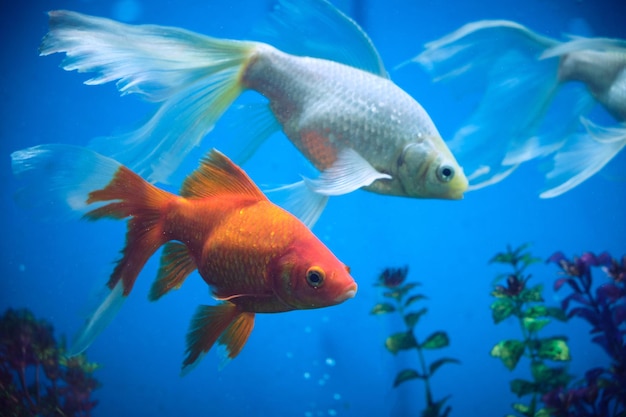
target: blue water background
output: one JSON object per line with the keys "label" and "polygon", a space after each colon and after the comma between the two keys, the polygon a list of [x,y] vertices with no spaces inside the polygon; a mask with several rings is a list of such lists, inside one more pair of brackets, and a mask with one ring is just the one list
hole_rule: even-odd
{"label": "blue water background", "polygon": [[[392,356],[382,345],[388,335],[403,328],[394,315],[374,317],[368,311],[383,298],[373,284],[384,267],[410,266],[409,280],[420,281],[429,311],[419,324],[417,336],[424,337],[436,330],[445,330],[451,338],[451,347],[427,353],[428,362],[443,356],[458,358],[462,364],[442,366],[432,380],[435,399],[451,394],[452,416],[500,416],[510,412],[509,379],[528,376],[524,366],[512,373],[488,352],[501,339],[519,337],[519,326],[513,319],[494,326],[489,308],[492,279],[506,268],[487,264],[490,258],[510,244],[532,243],[532,253],[545,259],[558,249],[569,255],[607,251],[620,258],[626,249],[626,196],[623,179],[625,155],[621,155],[604,171],[565,195],[544,201],[537,198],[543,183],[536,166],[529,163],[499,185],[467,194],[463,201],[412,200],[359,192],[332,199],[314,231],[350,268],[359,285],[357,297],[333,308],[257,316],[255,328],[241,355],[219,372],[219,358],[212,350],[190,374],[179,377],[188,323],[198,305],[211,302],[206,286],[194,273],[180,290],[152,304],[146,297],[157,270],[157,255],[147,264],[124,308],[88,351],[89,358],[102,364],[96,375],[103,385],[94,395],[100,402],[93,416],[410,416],[424,406],[423,384],[415,380],[395,389],[391,388],[397,370],[418,364],[414,351]],[[85,145],[90,138],[123,131],[144,120],[152,107],[134,97],[120,97],[113,85],[92,87],[81,84],[88,76],[59,70],[60,56],[38,57],[37,46],[47,30],[46,10],[62,8],[129,21],[177,26],[218,37],[244,39],[270,9],[271,1],[103,1],[32,0],[4,2],[0,16],[3,59],[0,68],[0,171],[2,185],[0,310],[25,307],[54,324],[56,335],[73,335],[82,322],[90,297],[103,285],[123,244],[125,227],[122,221],[42,223],[15,205],[13,198],[17,185],[10,171],[10,152],[36,144],[59,142]],[[570,31],[601,36],[626,38],[619,2],[608,0],[584,1],[470,1],[343,0],[335,3],[361,23],[378,48],[393,80],[424,105],[445,138],[449,138],[471,109],[474,99],[457,97],[443,85],[434,85],[418,65],[392,68],[422,51],[422,45],[476,19],[512,19],[551,37]],[[310,168],[282,135],[275,135],[244,167],[259,185],[269,186],[294,182]],[[604,353],[588,342],[588,324],[574,319],[566,325],[552,324],[545,328],[545,335],[569,334],[572,353],[571,372],[579,375],[592,366],[608,364]],[[559,302],[549,289],[558,272],[554,265],[537,264],[532,269],[534,283],[545,282],[548,303]],[[228,128],[220,125],[201,146],[231,151]]]}

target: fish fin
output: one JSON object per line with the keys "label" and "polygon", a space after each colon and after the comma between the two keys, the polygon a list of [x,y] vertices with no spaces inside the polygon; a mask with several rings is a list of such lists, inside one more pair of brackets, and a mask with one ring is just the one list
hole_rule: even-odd
{"label": "fish fin", "polygon": [[205,157],[201,159],[199,167],[186,178],[181,189],[181,196],[191,198],[195,198],[212,197],[229,194],[246,195],[259,200],[266,200],[267,198],[248,176],[245,172],[219,151],[212,149]]}
{"label": "fish fin", "polygon": [[279,0],[274,9],[263,24],[256,30],[263,40],[284,51],[295,55],[308,56],[335,61],[388,78],[388,76],[378,52],[370,39],[360,26],[330,3],[324,0]]}
{"label": "fish fin", "polygon": [[241,73],[257,43],[215,39],[178,28],[153,25],[129,25],[106,19],[63,10],[50,12],[50,30],[41,43],[40,54],[66,53],[62,68],[97,74],[85,84],[96,85],[114,81],[122,94],[137,94],[149,101],[160,103],[158,109],[145,125],[131,132],[118,136],[93,139],[90,147],[121,162],[151,182],[165,182],[186,156],[212,128],[221,115],[242,92]]}
{"label": "fish fin", "polygon": [[314,226],[327,204],[329,196],[317,193],[308,187],[303,180],[296,183],[268,190],[268,193],[281,192],[286,193],[287,197],[282,199],[280,205],[296,217],[311,230]]}
{"label": "fish fin", "polygon": [[344,148],[339,152],[335,161],[331,166],[323,171],[317,179],[313,179],[303,178],[307,187],[316,193],[328,196],[335,196],[349,193],[362,187],[367,186],[380,179],[392,179],[390,175],[379,172],[366,160],[356,151],[350,148]]}
{"label": "fish fin", "polygon": [[468,187],[467,191],[473,191],[493,185],[503,180],[515,171],[519,166],[519,164],[515,165],[507,166],[499,169],[497,174],[488,175],[486,179],[480,177],[485,175],[490,174],[490,167],[485,167],[486,169],[479,169],[473,172],[468,178],[472,185]]}
{"label": "fish fin", "polygon": [[111,182],[121,165],[115,161],[82,147],[57,144],[47,144],[16,151],[11,154],[12,169],[15,176],[22,184],[15,197],[18,204],[24,208],[33,211],[39,219],[51,220],[69,218],[78,218],[89,210],[93,209],[98,204],[88,204],[89,193],[97,189],[101,189]]}
{"label": "fish fin", "polygon": [[601,127],[582,117],[581,121],[587,131],[585,134],[572,135],[554,157],[554,167],[546,176],[549,182],[559,184],[539,194],[541,198],[550,198],[558,196],[566,192],[580,184],[602,169],[609,161],[623,149],[626,144],[626,124],[622,123],[617,127]]}
{"label": "fish fin", "polygon": [[241,151],[232,160],[238,165],[244,164],[271,135],[281,130],[281,127],[271,110],[268,103],[249,103],[251,104],[240,105],[233,108],[231,114],[233,119],[229,129],[236,143],[232,145]]}
{"label": "fish fin", "polygon": [[90,192],[87,204],[102,202],[110,202],[86,213],[84,217],[89,220],[98,220],[104,218],[122,219],[130,217],[127,225],[126,244],[122,252],[122,257],[117,263],[108,283],[109,288],[114,289],[120,280],[123,284],[123,293],[126,297],[130,292],[138,275],[145,264],[158,248],[166,242],[162,229],[161,211],[163,207],[177,197],[150,184],[124,166],[120,166],[113,179],[105,188]]}
{"label": "fish fin", "polygon": [[585,50],[589,50],[613,52],[626,52],[626,40],[607,38],[596,38],[576,37],[569,41],[559,44],[547,49],[541,54],[540,59],[544,59],[561,56],[570,53]]}
{"label": "fish fin", "polygon": [[156,280],[152,286],[149,295],[149,299],[154,302],[171,290],[180,288],[185,280],[197,267],[184,244],[176,242],[169,242],[165,244],[161,259],[161,263]]}
{"label": "fish fin", "polygon": [[[204,305],[199,306],[191,322],[189,331],[187,335],[187,356],[183,363],[183,374],[188,373],[211,348],[219,339],[221,344],[225,345],[229,351],[229,357],[234,357],[241,349],[245,343],[253,326],[254,314],[241,312],[238,307],[229,302],[213,306]],[[234,323],[236,325],[229,330]],[[231,356],[232,351],[236,353]]]}
{"label": "fish fin", "polygon": [[75,356],[85,351],[93,342],[96,338],[108,325],[119,311],[127,297],[124,293],[124,289],[123,282],[119,281],[112,289],[106,288],[108,293],[106,297],[90,316],[86,321],[75,337],[68,351],[68,356]]}
{"label": "fish fin", "polygon": [[220,365],[221,370],[227,363],[238,355],[247,341],[254,327],[254,313],[248,312],[242,312],[236,317],[218,339],[218,345],[225,347]]}

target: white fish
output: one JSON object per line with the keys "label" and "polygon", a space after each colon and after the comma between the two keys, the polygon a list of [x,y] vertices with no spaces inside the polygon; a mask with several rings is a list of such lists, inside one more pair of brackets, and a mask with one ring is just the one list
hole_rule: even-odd
{"label": "white fish", "polygon": [[[435,81],[452,81],[458,89],[481,88],[484,94],[478,108],[458,131],[449,145],[469,173],[470,190],[494,184],[509,176],[520,164],[537,158],[548,157],[552,158],[552,168],[546,175],[548,188],[539,195],[543,198],[555,197],[572,189],[602,169],[626,145],[626,41],[602,38],[576,38],[563,42],[542,36],[515,22],[500,20],[486,20],[467,24],[449,35],[425,45],[425,51],[413,59],[431,73]],[[586,118],[596,102],[600,104],[618,121],[615,127],[600,127]],[[582,81],[582,85],[569,81]]]}
{"label": "white fish", "polygon": [[[148,25],[135,26],[67,11],[50,12],[50,31],[43,40],[40,50],[43,56],[62,51],[67,55],[62,65],[63,69],[97,73],[87,84],[100,84],[115,81],[122,94],[137,94],[160,104],[157,112],[144,126],[125,135],[93,142],[91,147],[122,162],[151,181],[165,181],[191,150],[211,130],[222,114],[244,90],[253,90],[267,97],[269,106],[243,106],[239,109],[250,144],[244,154],[249,155],[271,134],[281,129],[306,158],[322,172],[318,179],[307,179],[291,187],[300,199],[291,209],[309,226],[316,221],[330,196],[348,193],[360,188],[382,194],[420,198],[460,199],[468,185],[464,174],[422,106],[389,79],[378,54],[365,34],[356,24],[325,0],[282,0],[271,16],[269,31],[286,43],[288,49],[307,49],[296,55],[284,52],[266,43],[217,39],[176,28]],[[309,28],[321,36],[319,42],[308,32]]]}

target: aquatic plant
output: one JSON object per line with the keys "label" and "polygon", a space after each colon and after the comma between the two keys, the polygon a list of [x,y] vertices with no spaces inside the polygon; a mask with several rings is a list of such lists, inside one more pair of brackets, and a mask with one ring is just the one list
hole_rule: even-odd
{"label": "aquatic plant", "polygon": [[[491,350],[491,355],[500,359],[510,372],[515,369],[524,355],[528,360],[532,381],[515,377],[510,383],[510,390],[519,397],[531,396],[529,403],[514,403],[512,406],[515,411],[526,417],[544,417],[549,415],[548,410],[541,407],[540,401],[544,395],[568,384],[572,377],[568,372],[567,366],[554,366],[551,362],[565,362],[570,360],[570,354],[566,336],[540,336],[540,332],[554,319],[565,321],[567,318],[562,308],[546,306],[542,295],[543,285],[539,284],[532,286],[528,285],[531,275],[526,273],[526,268],[542,259],[535,258],[527,251],[528,245],[523,245],[513,250],[510,245],[505,252],[496,254],[489,262],[509,265],[513,270],[496,277],[491,295],[497,298],[491,305],[493,322],[497,324],[508,318],[513,317],[519,322],[522,339],[509,339],[498,342]],[[499,283],[505,278],[505,286]]]}
{"label": "aquatic plant", "polygon": [[58,344],[54,337],[52,325],[44,320],[37,320],[28,309],[13,310],[9,308],[0,318],[0,409],[3,415],[18,417],[25,416],[51,416],[68,417],[88,416],[98,402],[91,399],[91,392],[99,387],[99,382],[91,375],[98,368],[97,364],[88,362],[84,353],[70,358],[66,357],[64,343]]}
{"label": "aquatic plant", "polygon": [[[557,417],[572,416],[582,417],[601,416],[626,416],[626,345],[625,341],[626,329],[626,256],[622,257],[621,262],[612,257],[607,252],[597,256],[589,252],[570,260],[561,252],[556,252],[547,261],[559,264],[563,276],[554,282],[555,292],[568,287],[571,292],[561,302],[562,309],[567,312],[567,318],[579,317],[591,325],[592,342],[599,345],[607,354],[611,361],[608,367],[596,367],[587,371],[584,378],[576,382],[568,389],[561,387],[544,395],[543,400],[552,415]],[[610,281],[594,287],[592,268],[601,269]]]}
{"label": "aquatic plant", "polygon": [[408,271],[408,267],[403,268],[387,268],[381,273],[375,286],[384,287],[383,296],[390,300],[385,302],[376,304],[371,310],[371,314],[378,315],[397,312],[403,319],[406,330],[392,334],[385,340],[385,347],[394,355],[403,350],[416,350],[419,361],[419,371],[411,368],[402,370],[397,374],[393,384],[394,388],[405,382],[415,379],[419,379],[423,381],[425,389],[426,407],[422,413],[422,417],[444,417],[449,415],[452,407],[444,405],[450,396],[434,401],[430,381],[435,372],[443,365],[447,363],[459,363],[458,359],[443,357],[427,365],[425,358],[424,351],[444,348],[450,344],[448,335],[442,331],[436,331],[421,341],[416,335],[416,328],[420,319],[427,313],[428,309],[423,307],[416,311],[406,311],[409,307],[428,298],[422,294],[411,294],[412,290],[421,285],[417,282],[405,282]]}

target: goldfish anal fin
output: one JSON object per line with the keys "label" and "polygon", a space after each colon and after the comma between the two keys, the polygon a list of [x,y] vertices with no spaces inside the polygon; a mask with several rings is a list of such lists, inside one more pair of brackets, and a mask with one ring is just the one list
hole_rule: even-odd
{"label": "goldfish anal fin", "polygon": [[241,312],[234,304],[228,302],[213,306],[202,305],[198,308],[191,322],[189,331],[187,335],[187,356],[183,363],[183,375],[197,364],[201,356],[209,351],[218,339],[237,318]]}
{"label": "goldfish anal fin", "polygon": [[247,341],[254,327],[254,313],[244,312],[239,314],[220,337],[218,343],[226,347],[227,355],[225,359],[228,360],[235,358],[240,352]]}
{"label": "goldfish anal fin", "polygon": [[187,276],[193,272],[197,267],[195,263],[191,257],[187,248],[184,244],[176,242],[170,242],[165,245],[161,259],[161,264],[158,273],[157,279],[152,286],[149,296],[150,301],[154,301],[166,294],[170,290],[180,288]]}
{"label": "goldfish anal fin", "polygon": [[200,162],[199,168],[189,175],[183,184],[181,191],[181,196],[191,198],[213,197],[226,194],[246,195],[259,200],[266,200],[267,198],[242,169],[236,165],[222,153],[216,150],[212,150]]}

